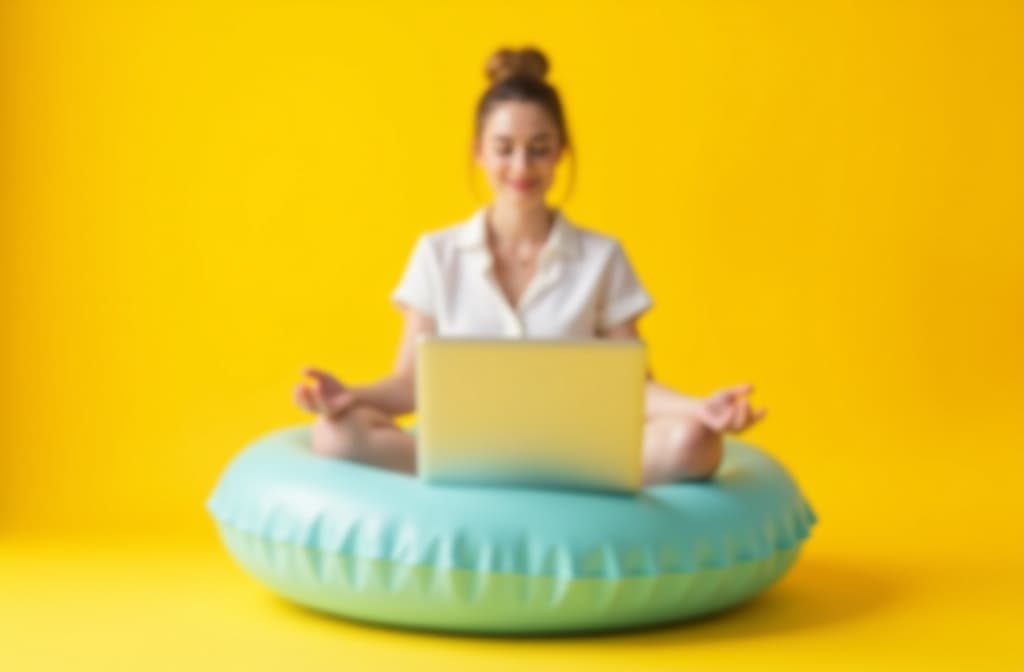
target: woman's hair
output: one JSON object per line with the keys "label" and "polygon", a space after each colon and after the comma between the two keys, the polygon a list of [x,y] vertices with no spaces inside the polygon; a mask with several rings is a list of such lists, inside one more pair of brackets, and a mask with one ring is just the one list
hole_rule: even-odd
{"label": "woman's hair", "polygon": [[510,101],[530,102],[538,105],[550,115],[560,135],[560,141],[567,148],[571,147],[570,137],[559,95],[553,86],[544,80],[550,66],[548,60],[542,52],[532,46],[517,50],[503,48],[498,50],[488,60],[484,70],[491,84],[479,100],[476,111],[476,126],[475,137],[480,138],[486,118],[499,103]]}
{"label": "woman's hair", "polygon": [[572,144],[561,101],[556,89],[545,80],[549,67],[549,59],[539,50],[531,46],[516,50],[507,48],[498,49],[488,60],[484,69],[490,84],[479,100],[476,109],[474,138],[479,141],[487,118],[498,104],[510,101],[527,102],[537,104],[549,114],[555,125],[560,137],[560,142],[573,158],[567,191],[563,201],[569,197],[575,180],[575,149]]}

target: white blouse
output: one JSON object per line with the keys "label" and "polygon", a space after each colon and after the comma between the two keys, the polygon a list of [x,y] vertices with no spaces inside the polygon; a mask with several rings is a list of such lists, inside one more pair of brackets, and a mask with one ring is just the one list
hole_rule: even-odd
{"label": "white blouse", "polygon": [[400,281],[390,297],[397,304],[410,306],[434,318],[440,336],[518,338],[595,338],[598,331],[620,324],[649,310],[653,302],[636,275],[620,243],[614,238],[573,225],[558,211],[548,238],[539,254],[537,270],[515,307],[510,304],[501,289],[493,269],[493,260],[487,245],[485,211],[482,207],[465,222],[420,235]]}

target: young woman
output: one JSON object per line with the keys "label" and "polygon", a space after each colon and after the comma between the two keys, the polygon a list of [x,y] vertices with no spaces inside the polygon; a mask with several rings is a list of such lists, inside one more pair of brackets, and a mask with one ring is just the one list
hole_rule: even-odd
{"label": "young woman", "polygon": [[[416,470],[416,439],[395,424],[393,417],[414,411],[414,344],[419,334],[524,338],[638,338],[637,319],[653,305],[617,240],[574,225],[560,211],[549,208],[544,198],[554,179],[556,167],[572,145],[558,94],[545,80],[549,62],[539,50],[498,50],[485,68],[491,82],[477,105],[474,157],[487,174],[495,200],[464,222],[421,236],[392,299],[404,312],[405,325],[393,373],[375,384],[350,388],[325,371],[305,368],[313,384],[299,383],[294,392],[296,404],[318,415],[312,428],[313,450],[322,455],[343,458],[408,472]],[[722,431],[742,432],[765,415],[764,408],[754,412],[745,396],[753,390],[749,383],[721,390],[704,399],[687,397],[647,377],[645,398],[644,467],[646,483],[712,477],[722,458]]]}

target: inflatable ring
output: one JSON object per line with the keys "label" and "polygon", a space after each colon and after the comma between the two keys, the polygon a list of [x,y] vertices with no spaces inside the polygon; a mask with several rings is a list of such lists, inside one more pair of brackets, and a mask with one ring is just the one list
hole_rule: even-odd
{"label": "inflatable ring", "polygon": [[359,620],[424,629],[500,633],[604,630],[667,622],[716,612],[745,601],[775,582],[793,563],[816,517],[783,466],[759,449],[727,437],[723,462],[714,480],[651,486],[635,496],[520,488],[430,486],[411,476],[345,461],[318,457],[311,452],[309,427],[279,430],[253,443],[232,461],[207,503],[227,548],[240,564],[278,594],[306,606]]}

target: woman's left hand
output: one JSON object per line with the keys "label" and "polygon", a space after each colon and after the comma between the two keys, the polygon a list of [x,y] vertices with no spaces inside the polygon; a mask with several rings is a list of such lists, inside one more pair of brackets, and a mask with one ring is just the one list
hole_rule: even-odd
{"label": "woman's left hand", "polygon": [[697,417],[709,428],[717,432],[741,432],[763,418],[766,413],[766,409],[753,410],[746,396],[753,391],[753,385],[747,383],[720,390],[712,394],[697,406]]}

